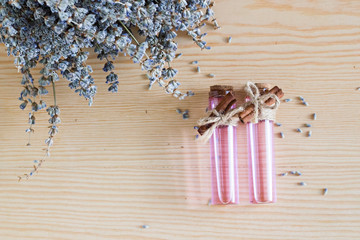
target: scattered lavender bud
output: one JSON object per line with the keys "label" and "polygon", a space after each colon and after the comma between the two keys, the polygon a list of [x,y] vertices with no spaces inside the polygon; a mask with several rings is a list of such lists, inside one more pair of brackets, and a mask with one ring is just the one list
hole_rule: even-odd
{"label": "scattered lavender bud", "polygon": [[198,126],[194,126],[194,129],[197,130],[200,128]]}
{"label": "scattered lavender bud", "polygon": [[280,123],[275,123],[276,126],[282,126],[282,124]]}
{"label": "scattered lavender bud", "polygon": [[294,175],[299,176],[301,176],[303,174],[299,171],[295,171]]}
{"label": "scattered lavender bud", "polygon": [[302,133],[302,130],[299,128],[297,128],[296,131],[300,133]]}
{"label": "scattered lavender bud", "polygon": [[196,65],[194,64],[198,64],[198,61],[192,61],[191,64]]}
{"label": "scattered lavender bud", "polygon": [[289,174],[286,172],[282,173],[281,172],[280,176],[287,176]]}
{"label": "scattered lavender bud", "polygon": [[312,133],[312,131],[308,131],[308,135],[306,136],[311,137]]}
{"label": "scattered lavender bud", "polygon": [[290,171],[290,174],[295,175],[296,171]]}
{"label": "scattered lavender bud", "polygon": [[180,58],[183,54],[181,53],[177,54],[175,57],[176,59]]}
{"label": "scattered lavender bud", "polygon": [[307,124],[304,124],[305,127],[311,127],[311,124],[305,123]]}
{"label": "scattered lavender bud", "polygon": [[292,99],[285,99],[284,102],[288,102],[292,101]]}
{"label": "scattered lavender bud", "polygon": [[327,195],[328,191],[328,188],[324,188],[323,190],[323,194],[324,196]]}
{"label": "scattered lavender bud", "polygon": [[211,206],[212,202],[210,198],[208,201],[208,206]]}
{"label": "scattered lavender bud", "polygon": [[299,98],[301,101],[305,101],[305,99],[301,96],[299,96]]}
{"label": "scattered lavender bud", "polygon": [[317,116],[315,112],[313,115],[313,120],[316,120],[317,118]]}
{"label": "scattered lavender bud", "polygon": [[147,229],[151,227],[148,225],[143,225],[141,226],[143,229]]}
{"label": "scattered lavender bud", "polygon": [[208,112],[209,108],[208,110],[208,107],[206,107],[205,112]]}
{"label": "scattered lavender bud", "polygon": [[209,75],[208,73],[208,77],[213,78],[215,77],[215,74],[210,73]]}
{"label": "scattered lavender bud", "polygon": [[308,185],[304,182],[300,182],[299,185],[303,186],[307,186]]}
{"label": "scattered lavender bud", "polygon": [[200,67],[201,66],[197,66],[197,72],[200,73],[201,72]]}
{"label": "scattered lavender bud", "polygon": [[182,114],[182,118],[185,119],[189,119],[189,110],[187,110],[181,111],[180,109],[176,109],[177,113]]}
{"label": "scattered lavender bud", "polygon": [[229,38],[228,36],[228,43],[231,43],[232,39],[231,35]]}
{"label": "scattered lavender bud", "polygon": [[306,106],[309,106],[309,104],[305,101],[301,102]]}
{"label": "scattered lavender bud", "polygon": [[190,90],[189,91],[188,90],[186,94],[188,95],[186,96],[194,96],[196,94]]}
{"label": "scattered lavender bud", "polygon": [[281,138],[285,138],[285,136],[283,132],[280,132],[280,134]]}
{"label": "scattered lavender bud", "polygon": [[104,66],[103,69],[104,72],[107,72],[113,70],[115,68],[112,61],[107,61]]}
{"label": "scattered lavender bud", "polygon": [[198,139],[199,137],[198,133],[195,137],[195,139]]}
{"label": "scattered lavender bud", "polygon": [[212,21],[214,25],[214,29],[218,29],[221,28],[217,22],[216,19],[213,19]]}

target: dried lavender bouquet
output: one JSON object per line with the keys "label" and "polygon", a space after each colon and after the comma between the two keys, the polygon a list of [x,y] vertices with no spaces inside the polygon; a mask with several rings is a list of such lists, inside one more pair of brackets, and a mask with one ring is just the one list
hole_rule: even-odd
{"label": "dried lavender bouquet", "polygon": [[[147,71],[147,75],[150,81],[149,88],[156,82],[168,93],[180,99],[193,95],[191,91],[182,94],[178,89],[180,83],[174,79],[178,71],[171,67],[177,48],[177,44],[174,39],[179,31],[186,32],[195,43],[202,49],[210,49],[202,39],[207,33],[202,34],[200,28],[204,26],[206,21],[212,21],[214,27],[219,28],[212,9],[213,3],[209,0],[87,0],[83,1],[73,0],[0,0],[1,42],[5,44],[8,54],[15,56],[15,65],[22,74],[22,81],[23,89],[20,94],[20,108],[25,109],[29,104],[31,109],[29,115],[29,127],[26,131],[30,134],[34,132],[35,112],[41,109],[46,109],[50,117],[49,135],[45,142],[47,146],[45,155],[41,160],[37,160],[33,170],[23,176],[19,176],[20,181],[24,176],[27,178],[35,173],[49,154],[49,150],[53,143],[53,139],[58,130],[60,109],[56,103],[56,91],[55,82],[62,76],[69,81],[69,87],[92,104],[97,88],[91,75],[92,71],[91,66],[86,64],[89,53],[84,48],[93,48],[99,59],[106,61],[103,70],[109,73],[106,78],[106,83],[110,92],[117,92],[119,83],[119,77],[114,71],[113,60],[121,53],[130,56],[134,63],[139,63],[142,69]],[[48,94],[48,85],[52,85],[54,100],[53,105],[47,108],[42,96]],[[36,66],[41,63],[40,79],[35,81],[30,70]],[[133,34],[135,30],[142,40],[137,40]]]}

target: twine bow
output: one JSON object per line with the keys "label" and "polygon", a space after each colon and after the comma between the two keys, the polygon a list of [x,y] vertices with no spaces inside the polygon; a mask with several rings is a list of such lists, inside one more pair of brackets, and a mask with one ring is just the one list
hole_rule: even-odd
{"label": "twine bow", "polygon": [[[217,127],[222,126],[237,126],[239,119],[237,115],[242,112],[243,112],[246,107],[253,104],[254,108],[254,116],[251,122],[256,123],[260,120],[264,120],[266,119],[275,121],[277,107],[280,105],[280,99],[276,95],[272,93],[268,93],[261,95],[260,91],[256,85],[252,82],[248,82],[245,88],[245,90],[250,100],[246,102],[243,105],[236,108],[223,113],[221,113],[214,109],[209,113],[208,117],[203,118],[198,121],[198,125],[201,126],[212,124],[198,139],[203,142],[207,142],[210,138]],[[270,106],[266,104],[266,101],[271,98],[275,99],[275,103]]]}
{"label": "twine bow", "polygon": [[[243,107],[237,107],[239,108],[232,109],[227,112],[223,113],[224,114],[220,113],[215,109],[213,109],[208,117],[203,118],[198,121],[198,125],[201,126],[211,124],[213,125],[203,133],[199,139],[204,142],[207,142],[212,135],[216,127],[223,126],[237,126],[239,119],[236,115],[244,110]],[[213,113],[214,117],[210,117]]]}
{"label": "twine bow", "polygon": [[[266,120],[271,120],[275,121],[276,117],[276,111],[280,104],[280,99],[276,95],[272,93],[268,93],[261,95],[260,92],[259,88],[253,83],[252,82],[248,82],[245,88],[245,91],[250,99],[244,104],[244,108],[249,105],[253,104],[254,106],[254,116],[251,122],[254,123],[258,123],[258,121],[268,119]],[[272,98],[275,100],[275,103],[271,105],[270,106],[266,104],[266,101]]]}

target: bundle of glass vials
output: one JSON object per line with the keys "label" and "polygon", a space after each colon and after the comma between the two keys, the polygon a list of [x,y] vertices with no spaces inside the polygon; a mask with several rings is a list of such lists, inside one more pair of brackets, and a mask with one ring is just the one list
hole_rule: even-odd
{"label": "bundle of glass vials", "polygon": [[[274,123],[274,119],[265,119],[259,118],[254,121],[254,116],[260,112],[255,110],[254,104],[246,104],[242,111],[235,116],[239,117],[240,127],[246,124],[249,180],[249,186],[250,202],[255,204],[264,203],[272,203],[276,202],[275,168],[274,159],[274,147],[273,140],[274,134],[273,129]],[[218,205],[239,204],[238,168],[237,165],[237,149],[241,147],[237,145],[236,134],[237,127],[232,125],[220,125],[215,128],[209,140],[210,144],[212,192],[211,204]],[[224,113],[236,109],[236,100],[233,94],[233,86],[216,85],[210,87],[209,98],[209,108],[212,112],[209,117],[217,113]],[[270,88],[260,84],[256,84],[256,87],[259,92],[259,96],[267,94],[270,97],[260,104],[269,106],[269,108],[274,105],[275,101],[280,99],[283,95],[282,90],[277,87]],[[198,130],[201,135],[211,127],[211,124],[199,126]],[[251,101],[251,97],[247,96],[244,102]]]}

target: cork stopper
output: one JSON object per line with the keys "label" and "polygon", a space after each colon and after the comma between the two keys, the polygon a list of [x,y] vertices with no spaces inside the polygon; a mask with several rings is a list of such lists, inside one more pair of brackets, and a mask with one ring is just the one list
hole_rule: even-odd
{"label": "cork stopper", "polygon": [[226,95],[226,94],[230,92],[233,93],[233,87],[228,85],[214,85],[210,87],[209,97],[222,97]]}
{"label": "cork stopper", "polygon": [[255,83],[255,84],[258,88],[260,91],[260,92],[264,92],[266,90],[270,90],[272,87],[272,85],[268,83]]}

